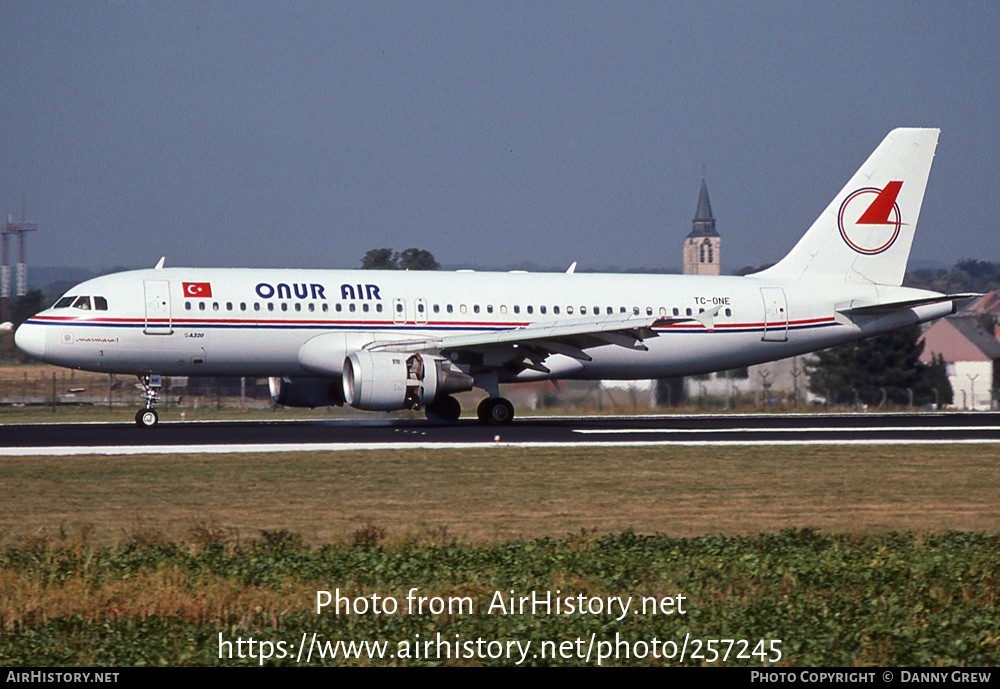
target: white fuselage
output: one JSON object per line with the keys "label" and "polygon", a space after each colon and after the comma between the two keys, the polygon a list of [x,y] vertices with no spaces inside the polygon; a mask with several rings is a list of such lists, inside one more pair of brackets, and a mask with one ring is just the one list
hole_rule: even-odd
{"label": "white fuselage", "polygon": [[[315,376],[316,367],[304,368],[299,356],[304,344],[319,335],[342,334],[346,353],[373,343],[522,328],[532,325],[627,314],[689,320],[654,326],[655,336],[644,339],[646,350],[606,344],[588,348],[589,361],[556,353],[545,359],[545,370],[498,371],[499,382],[551,379],[628,379],[679,376],[740,367],[813,351],[946,315],[952,311],[952,302],[928,304],[883,315],[851,319],[837,312],[849,307],[917,299],[933,294],[920,290],[859,283],[786,282],[763,278],[660,275],[461,272],[430,272],[171,268],[125,272],[101,277],[77,285],[66,296],[92,298],[87,310],[70,304],[48,309],[31,318],[17,331],[18,345],[36,358],[63,366],[108,373],[251,376]],[[343,361],[330,361],[329,371],[339,371]],[[99,308],[95,297],[102,297],[107,308]]]}

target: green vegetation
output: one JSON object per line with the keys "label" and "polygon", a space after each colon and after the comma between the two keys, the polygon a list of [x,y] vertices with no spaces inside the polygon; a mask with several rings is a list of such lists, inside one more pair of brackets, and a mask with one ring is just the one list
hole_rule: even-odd
{"label": "green vegetation", "polygon": [[955,267],[949,270],[920,269],[907,273],[904,280],[904,286],[928,289],[945,293],[976,292],[984,293],[1000,289],[1000,263],[970,259],[959,260]]}
{"label": "green vegetation", "polygon": [[361,260],[362,269],[395,270],[440,270],[440,265],[429,251],[415,248],[409,248],[399,252],[395,252],[390,248],[370,249]]}
{"label": "green vegetation", "polygon": [[[232,642],[241,637],[297,644],[303,634],[329,641],[389,641],[391,651],[401,641],[434,639],[532,640],[536,652],[543,640],[615,640],[615,634],[628,641],[716,639],[781,640],[782,666],[992,666],[1000,662],[1000,536],[951,533],[935,535],[904,533],[822,535],[812,530],[791,530],[761,536],[676,538],[627,532],[599,537],[587,534],[473,546],[433,535],[387,543],[382,529],[369,524],[346,543],[309,547],[289,532],[263,532],[259,541],[238,542],[205,528],[187,542],[168,542],[141,531],[115,547],[96,548],[86,545],[86,533],[77,538],[27,540],[0,556],[0,665],[183,665],[258,664],[250,658],[219,659],[219,635]],[[633,609],[642,597],[686,596],[685,614],[585,614],[486,614],[495,594],[558,591],[564,596],[633,596]],[[349,597],[393,597],[401,608],[393,615],[316,613],[317,590],[335,591]],[[407,593],[416,586],[422,596],[469,597],[474,613],[405,614]],[[312,664],[514,664],[506,659],[317,659]],[[586,664],[583,659],[527,657],[526,664]],[[604,664],[679,664],[650,657],[610,660]],[[758,656],[725,664],[762,666]],[[295,665],[293,657],[267,663]]]}
{"label": "green vegetation", "polygon": [[913,326],[860,341],[846,344],[816,353],[808,368],[809,388],[813,393],[825,397],[830,404],[850,404],[856,401],[881,408],[886,403],[902,406],[936,403],[942,405],[951,403],[953,394],[942,358],[938,358],[930,365],[921,364],[920,357],[924,347],[919,326]]}

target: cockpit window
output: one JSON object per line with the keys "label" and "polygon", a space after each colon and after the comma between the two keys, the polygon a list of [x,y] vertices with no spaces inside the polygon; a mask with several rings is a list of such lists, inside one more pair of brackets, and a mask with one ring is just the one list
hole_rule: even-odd
{"label": "cockpit window", "polygon": [[106,298],[100,296],[96,296],[93,298],[95,310],[99,310],[104,311],[108,310],[108,306]]}
{"label": "cockpit window", "polygon": [[76,297],[74,296],[65,296],[57,301],[53,308],[66,308],[70,306]]}
{"label": "cockpit window", "polygon": [[77,298],[73,304],[73,308],[84,310],[91,310],[90,296],[82,296]]}

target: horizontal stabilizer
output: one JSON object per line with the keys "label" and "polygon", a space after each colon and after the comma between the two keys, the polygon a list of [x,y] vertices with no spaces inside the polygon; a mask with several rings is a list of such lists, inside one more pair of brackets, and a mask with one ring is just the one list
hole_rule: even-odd
{"label": "horizontal stabilizer", "polygon": [[925,298],[853,307],[838,309],[838,312],[848,316],[855,315],[879,315],[930,304],[976,298],[983,295],[976,293],[956,293]]}

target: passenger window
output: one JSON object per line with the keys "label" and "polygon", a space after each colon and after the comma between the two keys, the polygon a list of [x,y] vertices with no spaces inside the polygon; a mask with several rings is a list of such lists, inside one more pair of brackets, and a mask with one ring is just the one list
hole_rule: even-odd
{"label": "passenger window", "polygon": [[732,312],[730,308],[726,308],[725,313],[725,314],[727,317],[731,317],[732,316]]}
{"label": "passenger window", "polygon": [[296,302],[294,305],[294,310],[298,312],[302,311],[301,310],[301,304],[300,302]]}
{"label": "passenger window", "polygon": [[233,305],[231,302],[227,302],[226,305],[226,310],[228,311],[232,311],[233,309]]}
{"label": "passenger window", "polygon": [[624,306],[620,306],[619,311],[621,313],[627,313],[627,308]]}
{"label": "passenger window", "polygon": [[287,312],[288,310],[288,304],[284,302],[282,303],[281,304],[281,309],[283,312]]}
{"label": "passenger window", "polygon": [[269,312],[273,312],[274,310],[274,304],[273,302],[269,302],[268,304],[267,302],[267,309]]}
{"label": "passenger window", "polygon": [[541,314],[546,314],[546,307],[545,305],[541,305],[539,310]]}
{"label": "passenger window", "polygon": [[77,298],[73,304],[73,308],[84,310],[91,310],[90,298],[87,296],[82,296]]}
{"label": "passenger window", "polygon": [[245,302],[241,302],[240,305],[240,310],[245,312],[247,310],[247,306]]}
{"label": "passenger window", "polygon": [[323,303],[325,304],[322,304],[322,311],[324,312],[328,312],[329,308],[329,306],[327,303]]}
{"label": "passenger window", "polygon": [[438,304],[434,304],[433,307],[433,312],[436,314],[440,313],[440,305]]}
{"label": "passenger window", "polygon": [[364,303],[362,308],[365,313],[369,312],[369,305],[368,303]]}
{"label": "passenger window", "polygon": [[692,314],[692,309],[690,308],[686,308],[686,314],[687,316],[691,316]]}
{"label": "passenger window", "polygon": [[463,304],[461,305],[460,306],[460,313],[465,314],[467,313],[467,306]]}
{"label": "passenger window", "polygon": [[337,312],[341,312],[342,310],[342,305],[341,303],[337,303],[335,307],[335,309]]}
{"label": "passenger window", "polygon": [[191,307],[191,302],[187,301],[189,302],[185,302],[185,309],[187,310],[191,310],[192,306]]}
{"label": "passenger window", "polygon": [[667,309],[664,307],[660,307],[659,310],[659,315],[662,316],[666,316],[667,314]]}
{"label": "passenger window", "polygon": [[[418,313],[423,314],[425,311],[425,306],[423,302],[418,301],[417,305],[417,309]],[[365,311],[369,310],[366,307]]]}
{"label": "passenger window", "polygon": [[206,307],[206,305],[204,301],[200,301],[198,305],[200,311],[204,311]]}
{"label": "passenger window", "polygon": [[108,310],[107,300],[103,297],[99,296],[94,296],[94,306],[95,310],[99,310],[104,311]]}
{"label": "passenger window", "polygon": [[581,315],[586,315],[587,311],[587,307],[586,306],[582,306],[581,305],[580,310]]}
{"label": "passenger window", "polygon": [[674,316],[678,316],[679,314],[679,309],[676,307],[675,306],[672,310],[673,317]]}
{"label": "passenger window", "polygon": [[381,302],[376,305],[376,311],[380,313],[384,310],[383,309]]}
{"label": "passenger window", "polygon": [[348,305],[349,311],[353,313],[354,312],[356,311],[356,306],[353,302]]}
{"label": "passenger window", "polygon": [[213,311],[218,311],[219,309],[219,303],[217,302],[213,302]]}
{"label": "passenger window", "polygon": [[447,313],[452,313],[453,311],[453,306],[450,304],[448,304],[446,308]]}
{"label": "passenger window", "polygon": [[533,312],[533,306],[529,305],[526,308],[528,314],[532,314]]}
{"label": "passenger window", "polygon": [[648,306],[646,308],[646,315],[649,316],[653,315],[653,308]]}
{"label": "passenger window", "polygon": [[256,311],[260,311],[260,304],[259,302],[255,302],[253,306],[255,312]]}
{"label": "passenger window", "polygon": [[[396,304],[396,312],[398,313],[402,313],[403,309],[403,304],[400,302]],[[351,311],[354,311],[353,304],[352,305]]]}
{"label": "passenger window", "polygon": [[560,310],[558,306],[554,306],[553,309],[553,314],[558,315],[560,312]]}
{"label": "passenger window", "polygon": [[606,306],[606,311],[607,315],[612,315],[614,310],[613,311],[613,307],[608,306],[607,308]]}
{"label": "passenger window", "polygon": [[640,314],[640,310],[639,307],[635,306],[634,308],[633,306],[633,315],[638,315]]}
{"label": "passenger window", "polygon": [[520,306],[518,305],[514,305],[513,307],[513,311],[515,314],[519,314],[520,312]]}
{"label": "passenger window", "polygon": [[478,304],[473,306],[474,313],[478,314],[480,312],[480,308]]}
{"label": "passenger window", "polygon": [[[492,314],[494,310],[492,305],[487,305],[486,310],[487,308],[487,313]],[[501,307],[501,312],[505,314],[506,310],[505,307]]]}
{"label": "passenger window", "polygon": [[314,312],[315,310],[315,304],[311,302],[308,305],[308,309],[310,312]]}

